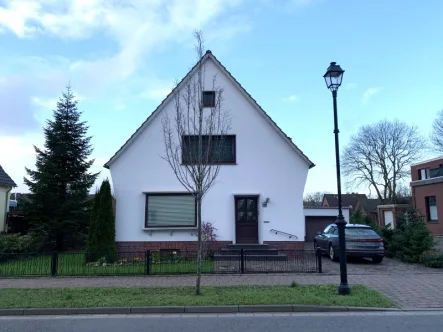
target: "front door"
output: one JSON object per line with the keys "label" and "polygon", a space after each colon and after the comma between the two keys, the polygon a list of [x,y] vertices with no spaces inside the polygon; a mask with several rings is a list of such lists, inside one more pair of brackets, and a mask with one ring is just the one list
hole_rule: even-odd
{"label": "front door", "polygon": [[236,196],[235,199],[235,214],[236,236],[236,244],[253,243],[258,243],[258,196]]}

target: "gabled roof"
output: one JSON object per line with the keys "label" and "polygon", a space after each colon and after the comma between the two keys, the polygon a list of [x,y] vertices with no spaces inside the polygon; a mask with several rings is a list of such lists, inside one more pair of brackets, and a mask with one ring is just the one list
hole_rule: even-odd
{"label": "gabled roof", "polygon": [[16,185],[15,183],[10,177],[3,169],[1,165],[0,166],[0,185],[5,186],[16,187]]}
{"label": "gabled roof", "polygon": [[368,198],[364,199],[359,199],[360,205],[364,210],[365,212],[369,213],[373,212],[377,213],[377,206],[382,204],[381,200],[377,198],[375,199],[371,199]]}
{"label": "gabled roof", "polygon": [[[359,200],[367,200],[367,196],[364,194],[342,194],[342,207],[347,207],[351,206],[353,210]],[[328,205],[331,206],[338,206],[338,195],[336,194],[324,194],[323,201],[327,198]]]}
{"label": "gabled roof", "polygon": [[261,107],[257,102],[241,85],[232,75],[220,62],[212,53],[209,49],[202,57],[179,83],[166,97],[161,103],[135,132],[124,144],[110,159],[103,167],[108,168],[138,136],[161,111],[168,101],[172,99],[175,91],[179,89],[184,83],[196,71],[198,63],[204,63],[210,58],[220,70],[226,74],[226,75],[240,91],[267,120],[270,124],[292,147],[295,152],[308,164],[310,169],[316,165],[292,142],[292,139],[285,134],[282,130]]}

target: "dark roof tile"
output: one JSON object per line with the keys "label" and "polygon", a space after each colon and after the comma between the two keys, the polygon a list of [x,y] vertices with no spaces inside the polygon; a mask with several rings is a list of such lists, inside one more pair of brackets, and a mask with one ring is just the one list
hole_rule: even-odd
{"label": "dark roof tile", "polygon": [[[359,200],[366,200],[367,196],[364,194],[342,194],[342,207],[347,207],[352,206],[350,207],[355,208],[356,205]],[[338,195],[336,194],[325,194],[323,199],[325,199],[326,198],[329,205],[330,206],[338,206]]]}
{"label": "dark roof tile", "polygon": [[13,180],[10,177],[3,169],[1,165],[0,166],[0,185],[15,187],[17,186]]}

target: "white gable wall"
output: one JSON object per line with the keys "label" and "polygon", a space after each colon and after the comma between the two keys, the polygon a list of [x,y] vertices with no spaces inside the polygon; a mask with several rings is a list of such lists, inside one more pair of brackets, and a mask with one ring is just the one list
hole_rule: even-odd
{"label": "white gable wall", "polygon": [[[268,121],[217,66],[211,59],[206,62],[207,89],[211,91],[212,77],[216,72],[218,85],[224,88],[224,108],[230,111],[232,119],[231,134],[236,135],[236,151],[237,165],[222,165],[216,184],[204,198],[202,209],[202,220],[214,222],[220,241],[235,241],[235,223],[234,194],[259,194],[259,242],[270,241],[287,241],[288,237],[270,232],[270,228],[296,235],[301,241],[304,239],[305,229],[302,197],[309,167],[307,163],[281,135],[270,125]],[[170,192],[185,191],[166,162],[159,156],[164,155],[164,146],[161,121],[164,111],[174,113],[174,103],[171,99],[163,109],[124,151],[110,166],[116,199],[116,241],[195,241],[196,237],[188,230],[174,230],[172,235],[167,231],[155,231],[151,233],[144,230],[145,208],[145,196],[142,192]],[[271,198],[266,208],[262,207],[261,202],[267,197]]]}

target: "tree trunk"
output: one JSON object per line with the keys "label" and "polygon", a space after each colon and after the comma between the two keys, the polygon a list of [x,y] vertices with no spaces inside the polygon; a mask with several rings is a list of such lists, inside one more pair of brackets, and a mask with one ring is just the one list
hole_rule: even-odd
{"label": "tree trunk", "polygon": [[196,295],[201,295],[200,285],[201,283],[201,275],[202,253],[202,239],[201,218],[201,197],[197,198],[197,224],[198,229],[197,231],[198,235],[198,239],[197,260],[197,269],[196,288]]}
{"label": "tree trunk", "polygon": [[56,236],[55,250],[59,252],[62,251],[63,251],[64,238],[64,234],[60,231],[57,231]]}

